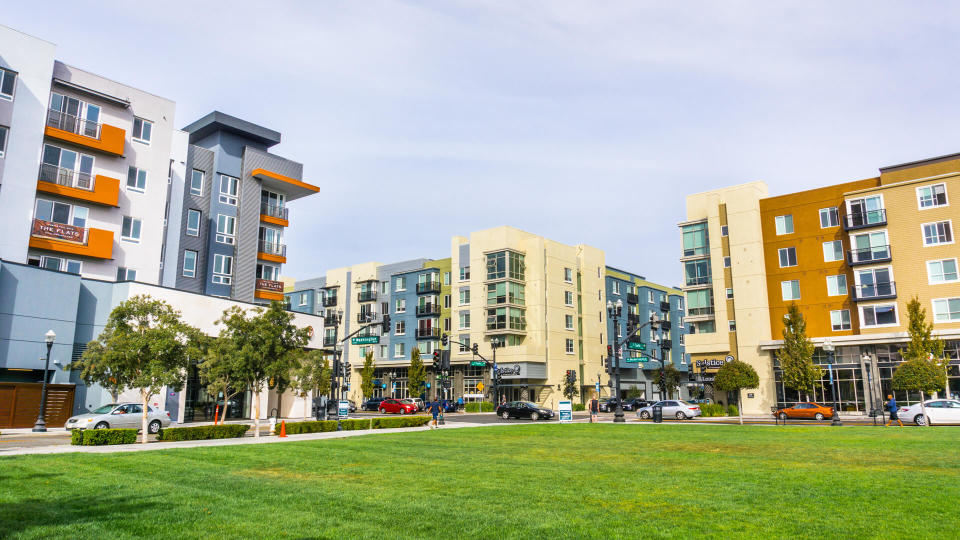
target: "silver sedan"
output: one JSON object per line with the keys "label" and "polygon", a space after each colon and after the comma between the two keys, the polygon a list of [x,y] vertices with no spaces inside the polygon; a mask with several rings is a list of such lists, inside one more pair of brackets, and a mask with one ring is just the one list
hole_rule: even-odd
{"label": "silver sedan", "polygon": [[642,408],[637,411],[637,417],[647,419],[653,417],[653,408],[656,404],[662,406],[662,413],[663,417],[674,417],[681,420],[703,415],[699,406],[678,400],[664,400],[647,407]]}
{"label": "silver sedan", "polygon": [[[68,419],[65,425],[66,430],[84,429],[131,428],[142,428],[142,405],[137,403],[120,403],[118,404],[108,404],[100,407],[89,413],[74,416]],[[163,427],[167,427],[172,423],[168,412],[158,410],[148,406],[148,433],[156,433]]]}

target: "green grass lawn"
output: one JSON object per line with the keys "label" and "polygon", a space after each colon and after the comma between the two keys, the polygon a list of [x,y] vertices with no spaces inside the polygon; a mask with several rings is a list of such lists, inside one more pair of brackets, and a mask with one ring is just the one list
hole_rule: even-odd
{"label": "green grass lawn", "polygon": [[795,538],[956,538],[960,533],[960,428],[788,427],[550,424],[385,434],[345,439],[115,454],[75,454],[0,458],[0,537],[49,538],[239,538],[391,538],[418,537],[469,538]]}

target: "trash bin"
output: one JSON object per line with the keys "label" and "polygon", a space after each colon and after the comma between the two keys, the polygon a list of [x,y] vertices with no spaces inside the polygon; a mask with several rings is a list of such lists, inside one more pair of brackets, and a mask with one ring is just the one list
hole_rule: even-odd
{"label": "trash bin", "polygon": [[658,403],[653,406],[652,410],[653,414],[653,423],[661,423],[663,419],[662,405]]}

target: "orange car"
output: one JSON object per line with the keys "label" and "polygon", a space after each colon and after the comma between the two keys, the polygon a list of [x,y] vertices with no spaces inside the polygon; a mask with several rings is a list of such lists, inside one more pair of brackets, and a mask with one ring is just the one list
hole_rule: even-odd
{"label": "orange car", "polygon": [[813,402],[801,402],[790,407],[777,410],[775,415],[784,420],[788,418],[799,419],[812,419],[821,420],[832,417],[835,410],[831,407],[826,407]]}

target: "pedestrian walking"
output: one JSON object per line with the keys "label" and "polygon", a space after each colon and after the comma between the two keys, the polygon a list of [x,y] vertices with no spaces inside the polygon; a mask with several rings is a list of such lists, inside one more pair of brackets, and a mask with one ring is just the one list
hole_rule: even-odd
{"label": "pedestrian walking", "polygon": [[895,399],[892,395],[888,395],[888,401],[884,407],[889,411],[889,420],[885,426],[888,427],[895,421],[899,424],[900,427],[903,427],[903,423],[898,417],[897,413],[898,409],[897,404]]}
{"label": "pedestrian walking", "polygon": [[599,403],[598,399],[591,399],[590,404],[590,423],[597,423],[597,417],[599,410]]}
{"label": "pedestrian walking", "polygon": [[440,410],[440,403],[435,399],[430,405],[430,409],[432,416],[432,420],[431,429],[438,429],[438,417]]}
{"label": "pedestrian walking", "polygon": [[457,410],[462,412],[465,406],[463,397],[462,396],[457,398]]}

